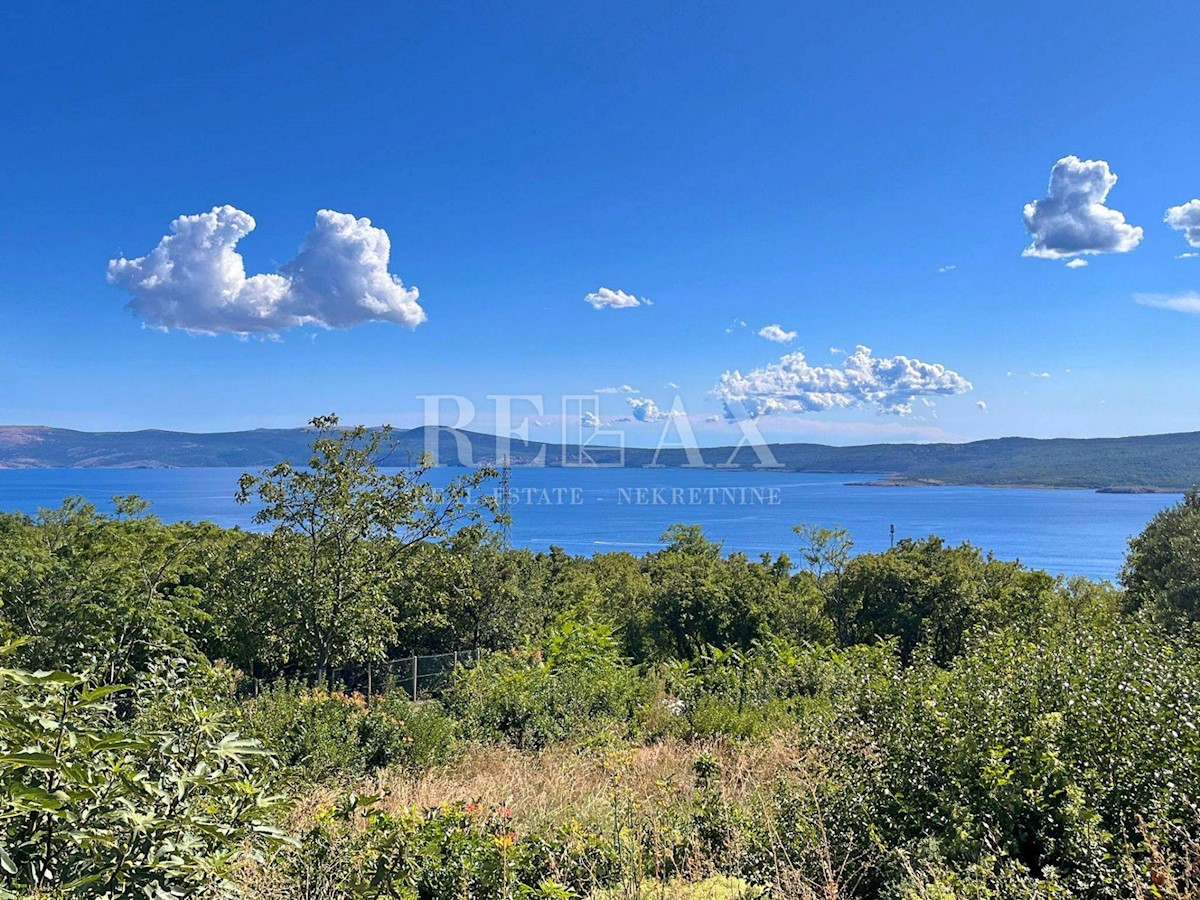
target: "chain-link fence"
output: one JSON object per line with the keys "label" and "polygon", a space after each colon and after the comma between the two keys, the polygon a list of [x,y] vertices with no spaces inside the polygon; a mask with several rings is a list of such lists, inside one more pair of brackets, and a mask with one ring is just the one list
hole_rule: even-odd
{"label": "chain-link fence", "polygon": [[269,678],[254,678],[243,681],[243,689],[256,695],[271,684],[280,680],[323,685],[331,689],[349,692],[356,691],[371,695],[403,689],[411,699],[427,698],[447,685],[455,669],[460,666],[472,666],[482,657],[482,651],[475,649],[428,655],[415,655],[410,657],[331,669],[323,674],[315,670],[284,672]]}

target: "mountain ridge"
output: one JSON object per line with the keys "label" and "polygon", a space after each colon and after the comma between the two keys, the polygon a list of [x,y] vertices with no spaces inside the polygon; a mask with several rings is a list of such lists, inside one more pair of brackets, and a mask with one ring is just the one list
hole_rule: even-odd
{"label": "mountain ridge", "polygon": [[[924,484],[1084,488],[1107,490],[1182,490],[1200,483],[1200,431],[1110,438],[1040,438],[1006,437],[962,443],[887,443],[841,446],[797,442],[768,444],[783,471],[886,474],[887,478],[865,484],[906,485]],[[284,460],[300,463],[307,458],[311,431],[306,428],[266,428],[227,432],[197,433],[150,429],[127,432],[94,432],[37,425],[0,426],[0,468],[127,468],[262,467]],[[496,436],[441,427],[433,437],[425,426],[395,432],[398,446],[397,465],[415,461],[431,438],[437,441],[439,462],[452,465],[495,464],[502,450]],[[556,467],[580,460],[580,446],[513,440],[506,453],[513,466],[538,464]],[[691,462],[683,450],[629,447],[624,450],[624,466],[638,468],[650,466],[681,467]],[[705,465],[751,470],[761,468],[753,449],[727,446],[700,449]],[[616,462],[617,448],[597,446],[585,449],[597,463]],[[458,455],[459,442],[469,449],[469,456]]]}

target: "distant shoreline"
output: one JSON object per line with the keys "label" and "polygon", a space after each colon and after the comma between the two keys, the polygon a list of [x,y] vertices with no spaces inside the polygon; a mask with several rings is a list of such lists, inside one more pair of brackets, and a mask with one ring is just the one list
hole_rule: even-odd
{"label": "distant shoreline", "polygon": [[847,482],[845,486],[902,488],[955,487],[977,487],[1001,489],[1072,490],[1090,491],[1101,494],[1138,495],[1179,494],[1186,494],[1187,488],[1152,486],[1108,486],[1098,487],[1083,485],[1041,484],[1037,483],[991,484],[975,482],[950,482],[932,479],[915,479],[898,477],[856,482]]}
{"label": "distant shoreline", "polygon": [[[771,443],[762,447],[607,447],[501,439],[489,434],[431,426],[393,432],[393,461],[414,463],[427,451],[433,451],[440,462],[452,465],[495,465],[505,458],[516,468],[540,461],[555,469],[589,457],[598,463],[621,462],[624,468],[689,468],[699,461],[725,471],[769,471],[758,466],[764,458],[779,465],[768,470],[780,473],[833,473],[869,486],[903,487],[962,486],[1089,490],[1123,494],[1146,493],[1177,494],[1200,481],[1200,432],[1105,438],[1067,439],[996,438],[964,443],[893,443],[838,446],[809,443]],[[133,469],[230,467],[250,471],[288,460],[308,460],[313,432],[307,428],[273,429],[204,434],[158,431],[124,432],[82,432],[45,427],[0,426],[0,469],[30,468]]]}

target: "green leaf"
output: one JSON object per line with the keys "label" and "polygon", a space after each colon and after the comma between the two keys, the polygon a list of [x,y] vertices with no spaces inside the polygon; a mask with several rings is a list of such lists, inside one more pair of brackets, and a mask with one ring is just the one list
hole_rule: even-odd
{"label": "green leaf", "polygon": [[23,751],[15,753],[0,754],[0,766],[37,768],[44,769],[53,769],[58,767],[58,761],[52,754],[29,751]]}

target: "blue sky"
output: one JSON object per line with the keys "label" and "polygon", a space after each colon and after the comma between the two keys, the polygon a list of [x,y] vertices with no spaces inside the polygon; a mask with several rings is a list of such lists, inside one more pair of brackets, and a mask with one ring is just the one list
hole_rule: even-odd
{"label": "blue sky", "polygon": [[[546,394],[546,437],[559,396],[630,384],[665,410],[678,394],[702,443],[737,440],[714,388],[727,371],[771,373],[784,355],[802,351],[817,380],[844,371],[834,347],[939,366],[960,378],[899,414],[886,402],[783,403],[758,421],[771,439],[834,442],[1110,435],[1200,429],[1200,316],[1161,305],[1200,309],[1200,260],[1164,212],[1200,196],[1195,3],[1162,2],[1151,12],[1107,1],[1074,10],[1033,3],[904,5],[641,4],[394,4],[385,10],[312,4],[64,5],[0,9],[0,187],[0,422],[96,429],[164,428],[206,430],[294,425],[328,410],[354,421],[417,424],[423,393],[462,393],[486,409],[488,393]],[[177,218],[228,205],[252,215],[257,227],[236,244],[248,274],[308,271],[306,304],[326,281],[298,250],[324,208],[367,218],[392,241],[388,272],[419,288],[420,325],[368,320],[343,329],[307,324],[244,337],[167,327],[157,294],[139,317],[125,307],[142,287],[107,282],[108,260],[147,258]],[[1106,163],[1119,179],[1105,203],[1144,233],[1134,247],[1084,256],[1086,268],[1021,254],[1031,244],[1022,209],[1045,196],[1052,166],[1067,155]],[[584,298],[604,286],[653,303],[595,310]],[[661,422],[617,422],[637,444],[655,441]],[[605,421],[632,415],[624,395],[602,395]],[[776,344],[756,332],[775,323],[795,338]],[[203,301],[192,284],[179,303]]]}

